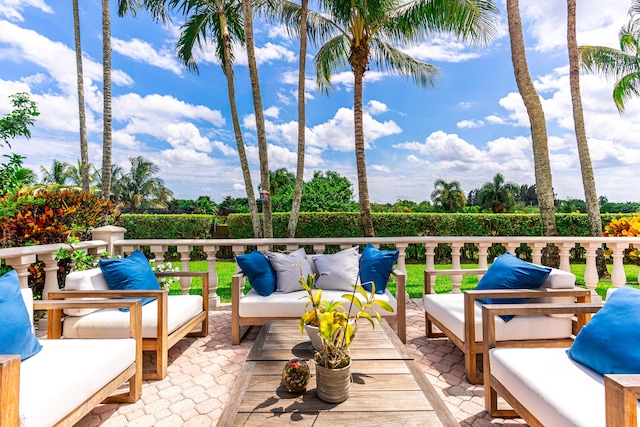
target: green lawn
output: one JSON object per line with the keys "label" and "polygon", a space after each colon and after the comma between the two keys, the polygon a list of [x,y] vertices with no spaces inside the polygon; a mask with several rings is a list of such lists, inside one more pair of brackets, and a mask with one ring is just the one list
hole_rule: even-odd
{"label": "green lawn", "polygon": [[[218,287],[218,294],[223,302],[231,302],[231,278],[235,272],[235,262],[220,262],[216,263],[219,282]],[[411,298],[421,298],[424,290],[424,264],[407,264],[407,290]],[[436,278],[435,289],[438,293],[451,291],[452,287],[450,277],[446,276],[440,276]],[[638,265],[624,265],[628,283],[637,285],[638,273]],[[578,285],[584,285],[584,264],[571,265],[571,270],[577,277],[576,281]],[[463,276],[461,290],[474,288],[478,281],[475,275]],[[207,261],[195,261],[190,263],[190,271],[207,271]],[[596,289],[597,293],[604,297],[607,288],[612,286],[610,281],[600,281]],[[192,287],[192,292],[201,293],[201,282],[199,278],[195,278]],[[170,287],[170,294],[179,293],[179,285],[175,284]],[[470,269],[477,268],[477,264],[465,264],[460,267]],[[450,269],[452,265],[437,265],[435,269]],[[390,288],[395,292],[395,283],[391,283]]]}

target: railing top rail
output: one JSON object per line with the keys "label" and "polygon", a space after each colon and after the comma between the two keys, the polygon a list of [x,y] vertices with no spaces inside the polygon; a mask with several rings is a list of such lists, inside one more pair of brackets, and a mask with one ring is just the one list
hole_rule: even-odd
{"label": "railing top rail", "polygon": [[[49,254],[57,251],[59,248],[64,247],[68,248],[70,246],[65,243],[58,243],[56,244],[51,244],[28,246],[5,248],[0,249],[0,258],[10,258],[19,257],[25,255],[30,255]],[[79,249],[87,249],[107,246],[107,242],[100,240],[92,240],[90,241],[83,241],[73,245],[74,248]]]}

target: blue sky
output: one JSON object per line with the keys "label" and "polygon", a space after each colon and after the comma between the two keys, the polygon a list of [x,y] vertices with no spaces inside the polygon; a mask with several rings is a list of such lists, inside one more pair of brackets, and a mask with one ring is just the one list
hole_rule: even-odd
{"label": "blue sky", "polygon": [[[428,200],[436,179],[459,180],[465,193],[486,183],[498,172],[516,184],[535,184],[528,119],[513,77],[503,1],[498,1],[503,11],[497,38],[486,48],[470,47],[446,36],[436,37],[421,45],[403,47],[412,56],[440,67],[442,76],[436,90],[422,90],[402,78],[372,69],[364,76],[365,134],[370,197],[373,202],[394,202],[398,199]],[[231,122],[224,75],[211,49],[197,53],[200,74],[192,74],[177,60],[174,47],[180,32],[181,18],[176,17],[171,25],[156,24],[143,12],[136,17],[117,18],[116,0],[112,0],[113,161],[128,171],[130,157],[141,155],[161,167],[161,176],[177,198],[196,198],[204,194],[219,202],[226,196],[243,197],[245,193]],[[29,92],[42,111],[29,140],[15,140],[12,151],[26,157],[26,165],[39,173],[41,165],[50,168],[53,159],[75,163],[79,157],[79,143],[72,13],[70,0],[0,0],[0,115],[10,111],[9,95],[21,91]],[[547,121],[554,190],[558,198],[584,198],[573,129],[566,48],[566,2],[559,0],[520,1],[530,70],[543,101]],[[583,75],[581,81],[586,123],[598,194],[619,202],[640,200],[633,188],[640,162],[640,101],[632,100],[621,117],[611,101],[611,82],[597,76]],[[256,45],[269,145],[269,169],[284,167],[295,172],[297,132],[296,92],[298,43],[276,26],[255,21]],[[314,170],[335,170],[352,180],[357,195],[352,113],[352,74],[346,71],[333,77],[334,90],[328,97],[316,91],[311,49],[307,72],[307,142],[305,179],[311,179]],[[87,110],[91,163],[100,166],[102,156],[102,44],[100,0],[82,0],[80,7]],[[628,19],[629,0],[580,0],[578,6],[578,43],[617,46],[617,31]],[[259,183],[259,168],[251,92],[244,51],[236,51],[236,94],[255,188]]]}

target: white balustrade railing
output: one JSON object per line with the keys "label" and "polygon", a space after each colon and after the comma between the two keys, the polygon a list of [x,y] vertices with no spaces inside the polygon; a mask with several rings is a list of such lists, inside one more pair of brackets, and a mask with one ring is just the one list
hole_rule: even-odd
{"label": "white balustrade railing", "polygon": [[[550,243],[559,249],[560,269],[570,271],[570,250],[578,246],[584,248],[586,264],[584,276],[585,285],[591,290],[594,299],[598,298],[595,292],[598,281],[596,262],[596,251],[604,245],[611,251],[612,264],[611,281],[614,287],[624,286],[627,281],[623,263],[624,251],[631,246],[640,247],[640,238],[618,237],[540,237],[518,236],[428,236],[333,238],[320,238],[222,239],[124,239],[125,230],[121,227],[107,226],[94,230],[92,234],[93,239],[74,246],[97,256],[106,251],[114,255],[126,255],[142,247],[148,247],[158,264],[165,263],[164,255],[170,246],[176,247],[183,270],[188,271],[191,251],[199,247],[206,255],[209,277],[209,299],[212,307],[219,305],[220,300],[217,294],[218,280],[216,265],[218,251],[222,248],[231,248],[234,255],[242,254],[253,248],[263,251],[279,247],[291,251],[303,246],[312,247],[315,254],[324,253],[328,247],[346,248],[371,243],[375,246],[390,245],[399,250],[398,268],[406,272],[406,251],[410,244],[425,247],[425,270],[435,270],[436,247],[444,245],[451,247],[451,269],[460,269],[463,246],[469,244],[477,247],[478,269],[487,268],[488,264],[489,248],[495,245],[502,245],[512,253],[523,244],[531,249],[532,262],[541,264],[543,249]],[[55,244],[4,249],[0,249],[0,258],[17,271],[22,287],[28,287],[28,267],[38,260],[43,261],[45,272],[54,273],[58,268],[53,256],[59,247],[69,245]],[[58,289],[57,274],[46,274],[44,297],[51,291]],[[454,292],[459,291],[462,276],[452,275]],[[184,290],[190,286],[189,278],[181,278],[181,286]]]}

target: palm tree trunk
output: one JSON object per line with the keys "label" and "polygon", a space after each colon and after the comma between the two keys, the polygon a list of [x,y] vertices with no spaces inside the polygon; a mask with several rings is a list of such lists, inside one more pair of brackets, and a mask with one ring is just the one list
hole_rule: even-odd
{"label": "palm tree trunk", "polygon": [[375,235],[370,206],[367,177],[365,154],[364,127],[363,126],[363,104],[362,100],[363,86],[363,78],[368,62],[368,49],[363,45],[356,47],[352,47],[352,53],[349,61],[351,65],[354,75],[354,120],[355,142],[355,149],[358,183],[358,187],[360,211],[364,237],[374,237]]}
{"label": "palm tree trunk", "polygon": [[79,15],[78,0],[72,0],[74,24],[75,51],[76,55],[77,79],[78,104],[79,110],[79,124],[80,140],[81,162],[81,173],[82,191],[87,194],[90,190],[89,176],[88,169],[88,146],[86,132],[86,119],[84,93],[82,54],[80,34],[80,20]]}
{"label": "palm tree trunk", "polygon": [[233,127],[241,165],[252,223],[255,238],[262,237],[260,220],[249,167],[248,163],[240,125],[236,103],[231,56],[230,51],[231,39],[227,28],[226,19],[223,9],[220,9],[220,19],[223,35],[223,66],[227,82],[228,93],[230,104]]}
{"label": "palm tree trunk", "polygon": [[556,226],[554,204],[554,197],[548,147],[546,124],[544,113],[539,96],[534,86],[529,72],[526,58],[518,0],[506,0],[513,66],[516,82],[528,114],[530,123],[536,182],[538,193],[543,236],[554,236],[558,234]]}
{"label": "palm tree trunk", "polygon": [[291,238],[295,237],[301,202],[303,186],[304,170],[306,117],[305,110],[306,106],[305,97],[305,82],[307,35],[307,22],[308,0],[301,0],[300,25],[300,40],[299,63],[298,94],[298,139],[297,156],[296,179],[292,204],[287,231],[287,237]]}
{"label": "palm tree trunk", "polygon": [[103,38],[103,147],[102,170],[102,198],[107,201],[110,197],[111,175],[112,138],[111,77],[111,68],[110,15],[109,0],[102,0],[102,16]]}
{"label": "palm tree trunk", "polygon": [[[594,175],[586,133],[580,88],[578,45],[576,35],[576,0],[567,0],[568,17],[567,26],[567,34],[569,61],[570,87],[572,100],[574,124],[578,152],[581,168],[582,178],[589,224],[590,236],[600,236],[602,232],[602,223],[599,206]],[[608,272],[604,258],[603,252],[600,248],[597,252],[597,264],[599,277],[604,278],[608,276]]]}
{"label": "palm tree trunk", "polygon": [[[262,188],[268,190],[270,186],[268,158],[268,151],[264,121],[264,114],[259,81],[257,65],[255,54],[253,33],[252,16],[252,7],[251,0],[242,0],[242,4],[244,21],[245,39],[253,98],[257,132],[259,157],[260,161],[261,182]],[[262,202],[264,237],[268,238],[273,237],[272,218],[271,202],[269,197],[261,198]]]}

